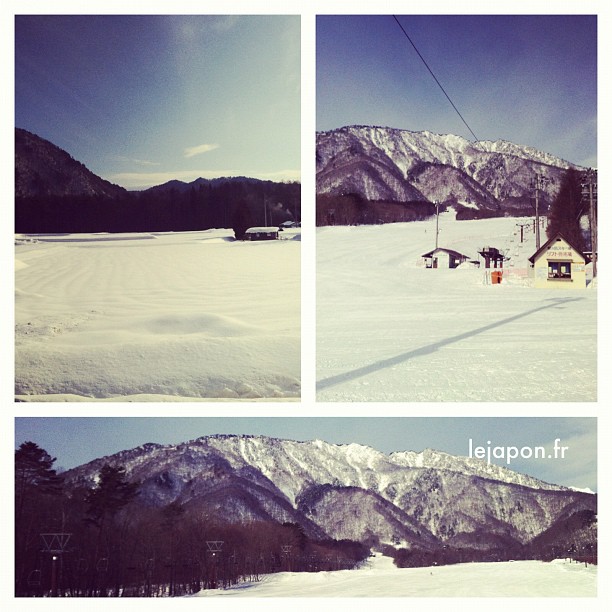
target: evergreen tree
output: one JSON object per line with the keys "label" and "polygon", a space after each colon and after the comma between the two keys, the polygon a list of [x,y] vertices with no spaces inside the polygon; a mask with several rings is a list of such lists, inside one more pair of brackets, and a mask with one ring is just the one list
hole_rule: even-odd
{"label": "evergreen tree", "polygon": [[232,216],[232,228],[234,232],[236,240],[243,240],[246,230],[252,226],[252,217],[245,201],[241,200],[236,205],[236,207]]}
{"label": "evergreen tree", "polygon": [[559,233],[574,246],[581,251],[585,249],[585,240],[580,224],[580,219],[583,213],[587,212],[582,198],[581,173],[570,167],[564,174],[558,194],[551,204],[548,216],[547,235],[548,239]]}
{"label": "evergreen tree", "polygon": [[63,479],[56,474],[56,470],[52,467],[56,459],[52,457],[35,443],[29,441],[21,444],[15,453],[15,486],[16,522],[18,523],[23,513],[24,506],[27,499],[34,496],[38,493],[56,495],[61,492]]}
{"label": "evergreen tree", "polygon": [[[112,591],[117,597],[120,592],[124,576],[123,551],[126,534],[129,530],[128,523],[120,525],[116,518],[119,512],[138,496],[139,482],[130,483],[126,478],[125,468],[121,466],[113,467],[106,463],[100,470],[97,486],[86,495],[85,501],[88,507],[86,511],[86,521],[97,527],[97,536],[93,554],[93,562],[90,577],[89,596],[107,594]],[[108,573],[96,571],[98,565],[105,557],[109,568]],[[107,561],[112,557],[112,564]]]}
{"label": "evergreen tree", "polygon": [[52,466],[55,461],[46,451],[33,442],[23,442],[15,453],[15,593],[21,593],[28,588],[27,577],[30,571],[36,566],[40,551],[40,533],[49,529],[56,524],[61,507],[62,478],[58,476]]}
{"label": "evergreen tree", "polygon": [[139,483],[131,483],[126,480],[125,470],[123,466],[112,467],[106,463],[100,471],[97,486],[88,493],[86,497],[88,520],[101,527],[107,517],[114,517],[118,512],[138,495]]}

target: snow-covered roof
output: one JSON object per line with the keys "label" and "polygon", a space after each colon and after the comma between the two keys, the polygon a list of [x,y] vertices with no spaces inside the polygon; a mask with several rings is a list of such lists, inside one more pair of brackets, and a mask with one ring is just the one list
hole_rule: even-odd
{"label": "snow-covered roof", "polygon": [[447,253],[456,257],[468,259],[469,257],[454,250],[450,249],[443,248],[439,247],[427,253],[422,255],[423,258],[432,257],[434,253],[441,252]]}
{"label": "snow-covered roof", "polygon": [[279,232],[278,227],[274,226],[275,227],[252,227],[247,229],[245,233],[247,234],[260,233],[275,233]]}

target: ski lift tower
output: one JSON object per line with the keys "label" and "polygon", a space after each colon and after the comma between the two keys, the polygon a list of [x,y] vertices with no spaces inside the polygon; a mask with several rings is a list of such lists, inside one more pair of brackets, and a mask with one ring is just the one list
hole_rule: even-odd
{"label": "ski lift tower", "polygon": [[292,548],[292,544],[281,544],[281,556],[284,562],[283,566],[287,567],[285,571],[291,571],[291,566],[290,559]]}
{"label": "ski lift tower", "polygon": [[207,540],[206,543],[207,547],[207,551],[212,560],[212,571],[211,588],[217,588],[217,567],[223,547],[224,541],[216,540]]}
{"label": "ski lift tower", "polygon": [[57,569],[58,562],[61,564],[62,555],[66,552],[68,542],[73,534],[58,531],[57,533],[41,533],[40,535],[43,542],[43,547],[42,551],[51,555],[51,597],[57,597],[58,570]]}
{"label": "ski lift tower", "polygon": [[541,174],[537,173],[531,183],[531,187],[535,190],[535,225],[536,247],[537,252],[540,248],[540,229],[539,206],[540,191],[542,191],[546,183],[547,183],[551,180]]}

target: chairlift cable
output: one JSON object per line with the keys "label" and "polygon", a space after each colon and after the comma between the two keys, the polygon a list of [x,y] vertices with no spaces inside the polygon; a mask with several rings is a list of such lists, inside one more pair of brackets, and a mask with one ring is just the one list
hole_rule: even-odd
{"label": "chairlift cable", "polygon": [[431,75],[446,97],[453,108],[474,138],[477,143],[479,140],[450,97],[432,70],[398,19],[394,14],[393,17],[421,60],[424,64]]}

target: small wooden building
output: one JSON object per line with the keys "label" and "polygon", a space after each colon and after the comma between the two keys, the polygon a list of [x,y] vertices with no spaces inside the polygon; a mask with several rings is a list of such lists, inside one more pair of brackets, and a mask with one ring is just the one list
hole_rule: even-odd
{"label": "small wooden building", "polygon": [[586,256],[576,248],[560,234],[557,234],[550,239],[535,253],[529,259],[533,266],[534,272],[534,286],[542,288],[581,289],[586,288]]}
{"label": "small wooden building", "polygon": [[451,249],[439,248],[434,249],[434,250],[422,255],[427,268],[455,268],[469,259],[469,257]]}
{"label": "small wooden building", "polygon": [[246,230],[244,236],[244,240],[256,241],[257,240],[274,240],[278,239],[279,235],[279,227],[251,227]]}

